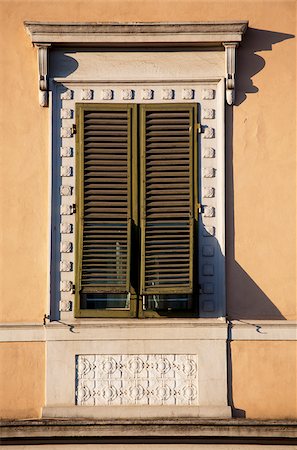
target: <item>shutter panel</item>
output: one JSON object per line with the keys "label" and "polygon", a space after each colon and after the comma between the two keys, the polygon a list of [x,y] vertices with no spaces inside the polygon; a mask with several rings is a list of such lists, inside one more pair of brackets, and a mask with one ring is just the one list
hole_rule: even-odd
{"label": "shutter panel", "polygon": [[80,292],[85,293],[128,293],[130,281],[130,180],[131,140],[131,110],[128,106],[122,107],[118,104],[116,108],[96,105],[96,109],[90,109],[84,108],[82,119],[83,123],[82,148],[80,166],[81,201],[80,205],[81,219],[80,242],[77,249],[81,251],[80,260]]}
{"label": "shutter panel", "polygon": [[142,294],[161,294],[179,293],[190,294],[193,290],[193,226],[194,222],[193,205],[193,143],[195,106],[168,105],[163,107],[142,106],[142,174],[142,203],[141,207],[142,243]]}

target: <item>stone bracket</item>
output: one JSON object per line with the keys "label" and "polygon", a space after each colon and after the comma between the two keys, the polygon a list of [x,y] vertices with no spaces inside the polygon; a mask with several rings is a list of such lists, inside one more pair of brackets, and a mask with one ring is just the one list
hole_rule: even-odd
{"label": "stone bracket", "polygon": [[39,98],[39,102],[40,106],[44,107],[48,107],[48,50],[51,44],[35,44],[38,51],[37,55],[38,59],[38,80]]}
{"label": "stone bracket", "polygon": [[235,83],[236,61],[236,48],[238,47],[238,43],[230,42],[224,42],[223,44],[225,48],[225,60],[226,82],[226,100],[228,105],[233,105],[235,100]]}

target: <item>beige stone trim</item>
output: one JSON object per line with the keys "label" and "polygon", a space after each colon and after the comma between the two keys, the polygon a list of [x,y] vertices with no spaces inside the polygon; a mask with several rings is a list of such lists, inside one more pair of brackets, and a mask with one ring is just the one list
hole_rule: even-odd
{"label": "beige stone trim", "polygon": [[95,43],[106,44],[127,43],[125,44],[154,43],[160,43],[175,44],[179,43],[208,44],[221,43],[226,41],[236,42],[240,42],[248,26],[248,21],[197,22],[189,23],[171,23],[165,22],[149,23],[65,23],[35,22],[25,21],[24,25],[34,44],[47,43],[53,44],[58,43],[76,44],[81,43],[90,44]]}

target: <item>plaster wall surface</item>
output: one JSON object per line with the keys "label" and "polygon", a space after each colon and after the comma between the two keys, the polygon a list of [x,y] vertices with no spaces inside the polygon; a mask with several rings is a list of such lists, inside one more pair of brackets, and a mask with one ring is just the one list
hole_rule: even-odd
{"label": "plaster wall surface", "polygon": [[21,343],[2,343],[0,346],[0,415],[1,418],[36,418],[41,416],[41,408],[44,402],[45,378],[45,357],[44,344],[39,342],[30,343],[26,342]]}
{"label": "plaster wall surface", "polygon": [[[1,239],[0,322],[42,322],[48,300],[49,248],[49,143],[48,139],[49,110],[38,105],[36,52],[24,30],[23,21],[108,21],[112,22],[139,21],[211,21],[248,19],[250,28],[238,53],[237,101],[232,113],[228,108],[227,120],[231,126],[227,134],[227,305],[229,317],[236,319],[296,319],[296,244],[295,240],[296,212],[296,132],[296,3],[288,1],[227,1],[171,0],[153,1],[143,0],[52,1],[10,1],[1,1],[0,77],[1,95],[0,119],[2,131],[0,135],[1,154],[0,193]],[[237,342],[232,344],[233,362],[233,394],[235,407],[246,411],[247,417],[296,417],[296,398],[295,383],[296,363],[295,342]],[[1,344],[0,353],[6,363],[1,365],[1,384],[5,417],[38,417],[44,402],[44,343],[11,343]]]}

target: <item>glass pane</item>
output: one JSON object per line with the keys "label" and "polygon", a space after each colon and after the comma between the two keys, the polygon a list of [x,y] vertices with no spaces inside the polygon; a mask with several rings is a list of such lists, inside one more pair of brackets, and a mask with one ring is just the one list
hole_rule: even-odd
{"label": "glass pane", "polygon": [[81,309],[124,309],[129,310],[130,306],[129,296],[122,294],[102,293],[98,294],[90,293],[82,293],[81,296]]}
{"label": "glass pane", "polygon": [[151,295],[146,296],[146,309],[151,310],[164,310],[168,311],[173,310],[188,310],[192,308],[192,296],[187,294],[157,294]]}

